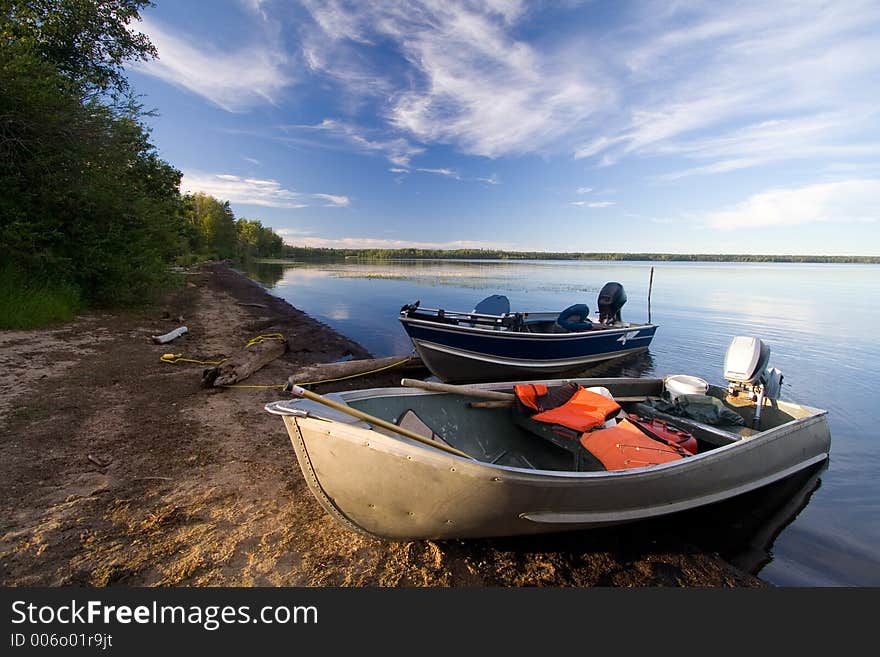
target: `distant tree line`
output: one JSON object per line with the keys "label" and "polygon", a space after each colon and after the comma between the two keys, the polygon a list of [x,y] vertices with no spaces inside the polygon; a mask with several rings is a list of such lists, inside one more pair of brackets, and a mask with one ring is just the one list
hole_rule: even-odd
{"label": "distant tree line", "polygon": [[725,254],[674,254],[652,253],[550,252],[532,251],[526,252],[485,249],[459,249],[451,250],[406,248],[402,249],[345,249],[319,248],[285,245],[283,249],[284,257],[293,259],[316,260],[336,260],[348,258],[377,259],[471,259],[516,260],[656,261],[709,262],[767,262],[790,263],[851,263],[880,264],[880,256],[843,256],[787,255]]}
{"label": "distant tree line", "polygon": [[203,195],[181,196],[179,171],[159,157],[143,120],[149,115],[131,92],[123,73],[122,63],[153,58],[157,53],[145,35],[128,28],[149,0],[0,0],[0,328],[62,319],[83,305],[135,302],[170,283],[170,265],[204,257],[236,258],[280,255],[281,239],[258,221],[234,218],[228,204]]}
{"label": "distant tree line", "polygon": [[264,227],[260,221],[243,218],[236,219],[228,201],[224,202],[203,193],[184,195],[183,200],[188,252],[195,258],[248,260],[258,257],[279,257],[283,255],[283,240],[270,228]]}

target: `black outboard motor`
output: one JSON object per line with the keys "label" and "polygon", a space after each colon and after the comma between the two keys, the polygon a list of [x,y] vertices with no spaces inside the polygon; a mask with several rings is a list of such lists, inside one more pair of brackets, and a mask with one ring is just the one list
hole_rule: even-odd
{"label": "black outboard motor", "polygon": [[627,300],[626,294],[622,285],[616,282],[609,282],[604,285],[599,294],[598,301],[599,318],[601,323],[608,324],[621,321],[621,316],[620,311]]}

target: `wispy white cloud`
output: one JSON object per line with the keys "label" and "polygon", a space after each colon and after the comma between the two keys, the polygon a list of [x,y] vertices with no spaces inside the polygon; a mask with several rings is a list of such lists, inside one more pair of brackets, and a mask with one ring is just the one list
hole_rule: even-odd
{"label": "wispy white cloud", "polygon": [[188,90],[205,98],[227,111],[241,111],[265,102],[276,103],[282,91],[293,83],[284,49],[263,41],[255,40],[232,49],[211,44],[200,47],[191,44],[199,42],[190,35],[176,32],[152,20],[144,19],[138,28],[148,35],[158,52],[158,59],[131,65],[137,70]]}
{"label": "wispy white cloud", "polygon": [[855,141],[849,133],[851,124],[866,121],[865,115],[841,112],[836,114],[825,114],[764,121],[721,133],[713,136],[670,142],[657,146],[656,153],[682,155],[689,159],[707,161],[707,164],[661,175],[657,179],[670,180],[693,175],[719,173],[795,158],[855,158],[872,157],[880,151],[880,142]]}
{"label": "wispy white cloud", "polygon": [[498,0],[443,2],[436,0],[301,0],[306,12],[278,11],[279,5],[263,0],[238,0],[252,22],[237,47],[203,41],[150,20],[142,25],[160,51],[160,59],[137,68],[197,93],[225,109],[238,111],[263,103],[286,103],[285,89],[301,78],[320,92],[328,118],[314,125],[286,126],[286,139],[300,146],[341,148],[386,158],[392,174],[421,173],[498,184],[497,176],[475,178],[459,160],[432,158],[430,167],[418,159],[437,144],[459,153],[495,158],[514,155],[564,153],[604,168],[631,158],[654,158],[664,166],[655,181],[725,173],[797,159],[822,160],[820,166],[870,161],[880,146],[880,113],[876,108],[876,80],[880,72],[880,4],[873,0],[834,3],[823,0],[779,0],[770,12],[759,0],[625,3],[594,21],[595,3],[585,3],[570,14],[570,27],[551,38],[535,27],[535,15],[548,10],[548,25],[559,19],[559,4]]}
{"label": "wispy white cloud", "polygon": [[303,193],[286,189],[277,181],[242,177],[231,174],[214,174],[195,171],[186,171],[183,176],[180,190],[190,193],[201,192],[232,203],[236,203],[269,207],[293,209],[316,206],[327,207],[347,207],[350,203],[350,197],[323,193]]}
{"label": "wispy white cloud", "polygon": [[500,177],[496,174],[492,174],[487,177],[478,177],[474,178],[474,180],[492,185],[500,185],[501,181]]}
{"label": "wispy white cloud", "polygon": [[595,201],[591,202],[585,201],[575,201],[570,204],[581,207],[596,208],[604,208],[612,206],[617,203],[613,201]]}
{"label": "wispy white cloud", "polygon": [[474,182],[481,182],[493,185],[500,185],[500,180],[497,175],[493,174],[487,177],[478,177],[464,176],[455,170],[447,168],[430,168],[420,167],[409,170],[403,169],[392,169],[392,171],[400,173],[424,173],[446,177],[457,181]]}
{"label": "wispy white cloud", "polygon": [[314,198],[326,200],[331,207],[347,207],[350,203],[350,199],[346,196],[317,193],[310,195]]}
{"label": "wispy white cloud", "polygon": [[415,171],[419,172],[439,175],[451,178],[458,180],[461,180],[461,176],[455,171],[447,168],[416,168]]}
{"label": "wispy white cloud", "polygon": [[241,4],[248,10],[260,16],[265,21],[269,21],[269,17],[265,8],[266,0],[240,0]]}
{"label": "wispy white cloud", "polygon": [[295,239],[299,237],[313,235],[313,231],[309,230],[292,228],[275,228],[274,231],[283,238],[288,238]]}
{"label": "wispy white cloud", "polygon": [[[378,63],[364,72],[371,43],[392,44],[405,60],[392,66],[392,74],[412,81],[405,86],[383,84],[375,87],[384,99],[383,112],[390,126],[423,143],[449,143],[466,153],[494,157],[510,154],[532,152],[548,146],[592,114],[597,107],[607,103],[607,94],[593,77],[589,54],[582,51],[577,59],[538,49],[515,36],[515,28],[526,15],[527,4],[514,2],[485,2],[451,3],[395,1],[381,3],[309,2],[305,2],[318,27],[306,37],[307,49],[315,65],[323,71],[334,71],[333,62],[344,61],[337,76],[354,91],[362,93],[371,86],[359,84],[359,80],[389,79]],[[352,74],[352,62],[358,62],[357,74]]]}
{"label": "wispy white cloud", "polygon": [[261,162],[258,159],[246,156],[244,156],[243,159],[248,162],[252,164],[257,166],[261,166]]}
{"label": "wispy white cloud", "polygon": [[320,124],[312,125],[293,125],[283,126],[284,131],[307,131],[323,133],[336,140],[348,144],[363,152],[382,155],[398,168],[408,167],[412,158],[420,153],[424,152],[424,148],[412,144],[403,137],[387,138],[374,137],[370,131],[353,124],[333,119],[324,119]]}
{"label": "wispy white cloud", "polygon": [[609,39],[626,53],[627,73],[616,76],[621,103],[599,130],[573,149],[576,158],[599,158],[597,165],[607,165],[632,156],[675,156],[696,162],[668,173],[664,179],[725,172],[800,158],[865,158],[877,144],[864,143],[864,134],[878,134],[875,83],[880,70],[880,41],[875,37],[880,26],[880,5],[870,0],[836,3],[811,1],[777,2],[770,13],[761,2],[711,3],[701,1],[667,5],[660,13],[653,4],[638,4],[640,15],[633,16],[629,28]]}
{"label": "wispy white cloud", "polygon": [[587,187],[578,187],[576,191],[577,194],[585,194],[589,193],[593,191],[593,188]]}
{"label": "wispy white cloud", "polygon": [[732,208],[709,213],[700,218],[700,222],[714,228],[731,230],[745,228],[775,226],[795,226],[819,222],[842,223],[880,221],[880,179],[857,179],[810,185],[796,188],[772,189],[752,196]]}

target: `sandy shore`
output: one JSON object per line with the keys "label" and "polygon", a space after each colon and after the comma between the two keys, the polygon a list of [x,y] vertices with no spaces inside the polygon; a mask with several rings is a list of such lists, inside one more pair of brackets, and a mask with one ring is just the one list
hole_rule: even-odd
{"label": "sandy shore", "polygon": [[[257,334],[280,331],[289,337],[291,351],[247,380],[249,384],[282,384],[294,367],[345,357],[368,357],[363,348],[302,313],[224,265],[210,264],[186,277],[189,283],[159,304],[129,312],[85,315],[71,324],[47,330],[0,332],[0,367],[4,381],[0,393],[0,493],[4,501],[0,523],[0,578],[5,586],[123,585],[138,586],[677,586],[757,587],[765,584],[659,525],[519,539],[389,543],[352,534],[335,523],[310,496],[280,420],[262,411],[265,403],[285,396],[273,389],[206,390],[200,387],[201,365],[161,363],[160,354],[171,352],[209,361],[235,352]],[[401,376],[393,371],[354,381],[320,386],[317,391],[395,384]],[[170,345],[153,345],[150,338],[184,324],[190,332]]]}

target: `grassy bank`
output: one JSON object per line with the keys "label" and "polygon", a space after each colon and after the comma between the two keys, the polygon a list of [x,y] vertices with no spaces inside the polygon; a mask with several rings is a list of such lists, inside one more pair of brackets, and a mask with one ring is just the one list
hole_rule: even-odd
{"label": "grassy bank", "polygon": [[21,329],[41,327],[57,322],[70,321],[83,306],[80,293],[76,286],[63,281],[31,280],[10,267],[0,269],[0,329]]}

